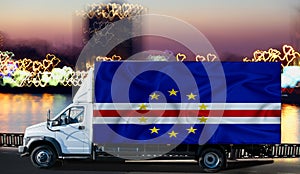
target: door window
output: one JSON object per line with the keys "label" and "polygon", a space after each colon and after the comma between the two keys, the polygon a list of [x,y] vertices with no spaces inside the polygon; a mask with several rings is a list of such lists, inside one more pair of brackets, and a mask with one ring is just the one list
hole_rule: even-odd
{"label": "door window", "polygon": [[70,108],[63,113],[61,115],[58,119],[59,124],[57,125],[64,125],[68,124],[79,123],[83,121],[84,115],[84,107],[72,107]]}
{"label": "door window", "polygon": [[70,116],[69,114],[71,121],[71,123],[78,123],[83,121],[84,112],[84,108],[82,107],[73,107],[71,108],[70,109]]}

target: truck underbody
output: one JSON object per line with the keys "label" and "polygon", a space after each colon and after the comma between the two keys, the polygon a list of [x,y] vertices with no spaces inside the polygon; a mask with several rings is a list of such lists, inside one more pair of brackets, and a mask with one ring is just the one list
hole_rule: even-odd
{"label": "truck underbody", "polygon": [[200,166],[204,171],[209,172],[216,172],[227,167],[227,160],[248,159],[292,158],[296,158],[300,157],[300,144],[279,144],[269,145],[271,144],[258,145],[254,144],[250,145],[232,145],[234,144],[226,145],[216,145],[212,144],[202,145],[193,145],[181,144],[177,146],[170,151],[166,153],[163,152],[173,147],[169,144],[151,145],[147,144],[143,145],[133,145],[125,144],[123,145],[110,144],[106,145],[94,145],[95,155],[93,158],[94,160],[98,158],[109,157],[118,157],[124,159],[144,160],[144,159],[167,160],[165,159],[173,160],[192,159],[197,161]]}
{"label": "truck underbody", "polygon": [[182,144],[177,146],[168,153],[163,153],[168,149],[173,146],[169,144],[160,145],[154,144],[156,145],[128,145],[130,144],[122,145],[111,144],[109,145],[95,145],[95,149],[96,153],[99,157],[103,156],[122,157],[130,159],[130,158],[141,159],[166,158],[170,157],[185,158],[197,158],[201,150],[208,148],[213,148],[221,150],[225,154],[226,158],[234,160],[235,159],[241,159],[264,158],[295,158],[300,157],[300,144],[276,144],[272,145],[268,144],[262,145],[236,145],[232,144],[228,145],[216,145],[212,144],[202,145],[190,145]]}

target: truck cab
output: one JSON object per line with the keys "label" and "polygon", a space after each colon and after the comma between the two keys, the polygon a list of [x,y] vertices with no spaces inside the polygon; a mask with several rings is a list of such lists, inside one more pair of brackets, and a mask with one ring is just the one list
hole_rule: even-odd
{"label": "truck cab", "polygon": [[30,156],[32,162],[35,167],[42,168],[48,168],[54,166],[56,159],[77,158],[90,158],[92,153],[92,121],[93,107],[91,99],[90,89],[91,83],[93,76],[93,71],[90,70],[81,88],[80,87],[73,99],[73,103],[66,107],[62,111],[52,118],[50,118],[50,109],[48,112],[47,121],[27,127],[24,134],[23,145],[18,147],[18,150],[21,156]]}

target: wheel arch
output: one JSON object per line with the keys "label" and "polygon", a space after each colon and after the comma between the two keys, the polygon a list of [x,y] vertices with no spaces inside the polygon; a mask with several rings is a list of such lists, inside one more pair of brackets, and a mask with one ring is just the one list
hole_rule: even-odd
{"label": "wheel arch", "polygon": [[32,141],[29,146],[28,151],[30,155],[34,149],[39,146],[43,145],[47,145],[51,147],[56,153],[58,157],[61,156],[62,156],[62,152],[61,148],[59,144],[54,138],[48,137],[40,137],[36,138],[33,138]]}

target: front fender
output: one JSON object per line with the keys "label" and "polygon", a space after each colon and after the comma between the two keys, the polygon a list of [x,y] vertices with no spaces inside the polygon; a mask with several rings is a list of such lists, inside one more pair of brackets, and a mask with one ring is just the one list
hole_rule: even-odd
{"label": "front fender", "polygon": [[[48,145],[54,149],[57,153],[57,154],[59,157],[62,156],[62,152],[60,144],[57,141],[57,140],[51,137],[41,136],[37,136],[35,137],[27,137],[28,141],[24,148],[23,152],[23,156],[26,155],[30,155],[34,148],[35,148],[41,145]],[[22,150],[22,147],[19,147],[19,152],[21,148]],[[22,157],[22,154],[21,155]]]}

